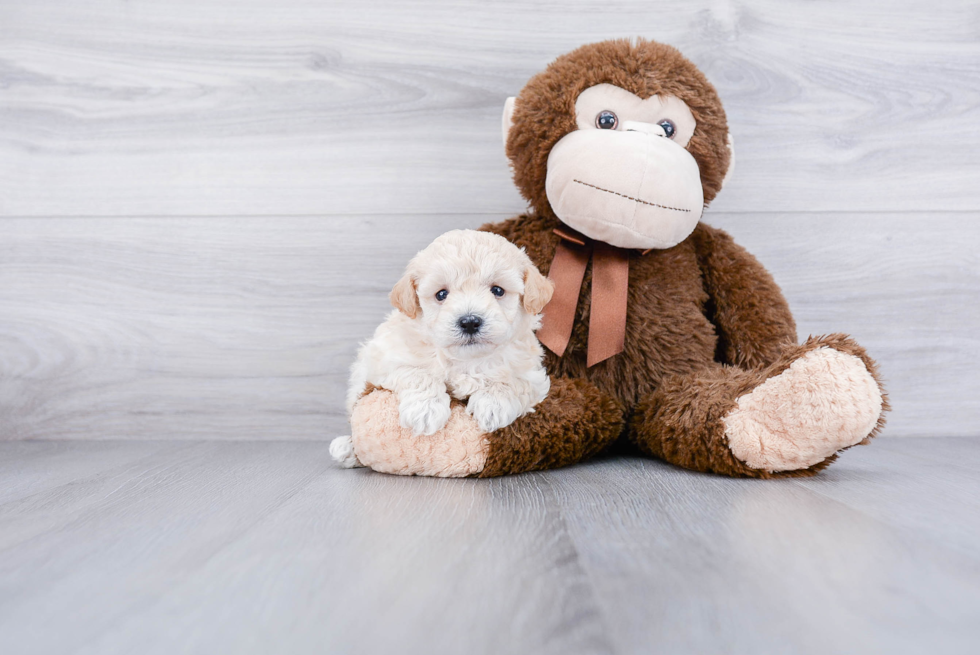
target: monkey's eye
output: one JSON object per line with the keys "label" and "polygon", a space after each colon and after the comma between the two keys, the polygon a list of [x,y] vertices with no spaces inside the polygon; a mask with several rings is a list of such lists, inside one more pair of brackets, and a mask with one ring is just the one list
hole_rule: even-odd
{"label": "monkey's eye", "polygon": [[435,295],[436,300],[440,302],[445,300],[448,295],[449,291],[445,289],[441,289],[443,290],[438,291]]}
{"label": "monkey's eye", "polygon": [[598,129],[615,129],[618,125],[618,118],[615,113],[609,110],[604,110],[597,114],[595,121],[595,124]]}
{"label": "monkey's eye", "polygon": [[657,123],[661,126],[665,133],[665,136],[672,139],[676,133],[676,126],[672,121],[668,119],[664,119]]}
{"label": "monkey's eye", "polygon": [[498,298],[502,297],[505,293],[504,289],[496,285],[491,287],[491,293]]}

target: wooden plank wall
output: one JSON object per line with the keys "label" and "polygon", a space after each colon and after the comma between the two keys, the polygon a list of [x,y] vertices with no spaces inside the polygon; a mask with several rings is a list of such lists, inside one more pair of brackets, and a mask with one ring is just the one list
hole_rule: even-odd
{"label": "wooden plank wall", "polygon": [[512,216],[525,206],[510,182],[498,130],[502,103],[555,56],[591,40],[640,35],[675,44],[705,70],[726,103],[737,151],[737,171],[704,219],[728,230],[772,270],[796,311],[801,334],[849,331],[880,360],[895,406],[886,435],[980,435],[980,155],[980,11],[969,1],[750,2],[621,0],[555,3],[367,0],[354,4],[289,0],[174,0],[168,3],[34,0],[0,4],[0,439],[105,438],[323,439],[343,432],[342,391],[354,348],[384,315],[388,290],[410,255],[442,231]]}

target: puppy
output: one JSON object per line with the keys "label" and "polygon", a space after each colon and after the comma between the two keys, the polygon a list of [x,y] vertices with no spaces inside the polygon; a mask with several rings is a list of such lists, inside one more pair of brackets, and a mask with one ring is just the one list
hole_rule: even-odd
{"label": "puppy", "polygon": [[[547,395],[551,384],[542,364],[543,350],[533,332],[540,326],[540,312],[551,299],[554,284],[539,272],[524,252],[499,235],[471,230],[454,230],[439,237],[411,260],[405,273],[390,293],[391,304],[396,308],[376,330],[372,339],[363,344],[351,369],[347,401],[348,417],[369,384],[390,390],[398,396],[400,423],[417,435],[431,435],[444,426],[450,418],[450,397],[468,401],[465,407],[485,433],[508,425],[528,412]],[[333,457],[347,466],[356,466],[349,437],[340,437],[330,445]]]}

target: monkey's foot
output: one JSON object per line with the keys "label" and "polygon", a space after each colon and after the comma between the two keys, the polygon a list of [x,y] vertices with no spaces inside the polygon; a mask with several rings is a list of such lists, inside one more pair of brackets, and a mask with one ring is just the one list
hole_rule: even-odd
{"label": "monkey's foot", "polygon": [[[737,405],[723,419],[728,445],[733,455],[751,468],[774,472],[804,469],[824,461],[839,451],[861,442],[872,435],[878,425],[885,404],[879,384],[862,358],[823,344],[806,352],[780,372],[737,399]],[[831,336],[827,342],[838,340]]]}
{"label": "monkey's foot", "polygon": [[377,389],[360,398],[354,407],[351,419],[352,430],[351,443],[354,455],[361,464],[379,472],[403,475],[417,475],[441,477],[464,477],[481,473],[485,466],[489,449],[488,438],[460,401],[453,401],[448,422],[433,434],[417,436],[410,429],[400,426],[399,401],[395,394],[387,390]]}

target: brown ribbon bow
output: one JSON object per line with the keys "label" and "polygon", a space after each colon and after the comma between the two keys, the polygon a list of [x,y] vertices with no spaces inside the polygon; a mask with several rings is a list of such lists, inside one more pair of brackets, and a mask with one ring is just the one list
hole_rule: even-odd
{"label": "brown ribbon bow", "polygon": [[628,292],[629,250],[592,240],[564,226],[553,231],[561,237],[548,276],[556,284],[553,297],[545,309],[541,327],[537,333],[539,341],[560,357],[565,353],[571,335],[583,279],[590,257],[593,263],[592,294],[589,328],[587,363],[590,367],[623,351],[624,347]]}

